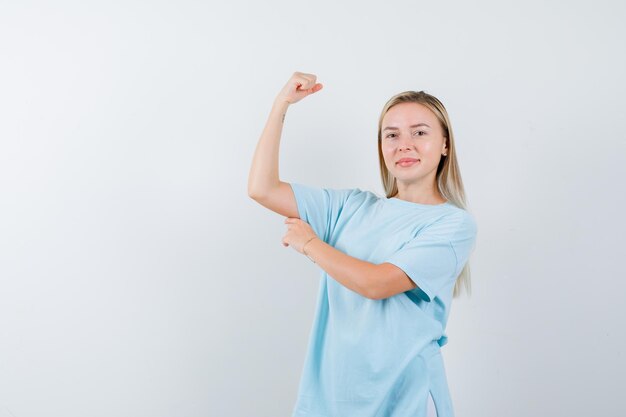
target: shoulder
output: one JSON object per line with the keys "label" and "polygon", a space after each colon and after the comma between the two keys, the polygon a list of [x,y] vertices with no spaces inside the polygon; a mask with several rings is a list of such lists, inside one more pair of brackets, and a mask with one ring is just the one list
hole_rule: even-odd
{"label": "shoulder", "polygon": [[380,199],[380,197],[374,193],[370,191],[366,190],[363,190],[359,188],[354,188],[349,190],[352,192],[350,193],[351,197],[355,199],[376,201]]}
{"label": "shoulder", "polygon": [[344,199],[346,203],[355,204],[362,204],[366,202],[370,202],[371,203],[380,200],[380,197],[372,192],[367,190],[363,190],[359,188],[323,188],[328,194],[339,196]]}
{"label": "shoulder", "polygon": [[452,239],[455,237],[470,237],[477,234],[477,223],[473,214],[465,209],[456,206],[452,204],[449,204],[444,207],[436,218],[428,227],[436,230]]}
{"label": "shoulder", "polygon": [[477,229],[477,224],[474,215],[465,209],[460,208],[453,205],[451,216],[451,220],[457,223],[459,227],[470,229]]}

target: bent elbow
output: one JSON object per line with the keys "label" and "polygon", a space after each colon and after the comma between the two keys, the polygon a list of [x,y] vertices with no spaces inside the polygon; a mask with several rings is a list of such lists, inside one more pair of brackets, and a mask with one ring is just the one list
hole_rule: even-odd
{"label": "bent elbow", "polygon": [[363,292],[363,296],[364,296],[369,299],[374,300],[380,300],[386,298],[383,294],[381,294],[380,288],[375,286],[368,286]]}
{"label": "bent elbow", "polygon": [[247,193],[249,198],[254,199],[252,200],[258,201],[262,199],[264,194],[255,189],[250,187],[248,187]]}
{"label": "bent elbow", "polygon": [[250,198],[256,201],[259,198],[258,195],[253,192],[249,190],[248,190],[247,194],[249,198]]}
{"label": "bent elbow", "polygon": [[370,291],[367,297],[373,300],[382,300],[386,299],[390,297],[390,295],[385,293],[381,291]]}

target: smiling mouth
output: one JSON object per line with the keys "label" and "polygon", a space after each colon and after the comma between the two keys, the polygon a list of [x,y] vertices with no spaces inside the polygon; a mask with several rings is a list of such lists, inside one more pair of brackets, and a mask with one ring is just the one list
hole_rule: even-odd
{"label": "smiling mouth", "polygon": [[402,167],[408,167],[418,163],[421,160],[412,160],[410,161],[405,161],[399,162],[396,164]]}

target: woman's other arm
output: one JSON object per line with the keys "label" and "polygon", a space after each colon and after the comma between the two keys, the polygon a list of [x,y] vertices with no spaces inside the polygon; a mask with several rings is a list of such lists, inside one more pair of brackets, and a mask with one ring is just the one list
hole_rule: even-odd
{"label": "woman's other arm", "polygon": [[295,72],[275,99],[269,116],[256,148],[248,178],[248,195],[260,204],[277,213],[289,217],[299,217],[295,196],[289,183],[280,180],[278,168],[279,164],[279,148],[284,120],[288,107],[305,97],[321,89],[322,85],[316,82],[316,75]]}
{"label": "woman's other arm", "polygon": [[403,270],[390,263],[374,264],[348,255],[319,239],[314,239],[306,245],[306,254],[334,279],[346,287],[368,298],[376,300],[384,299],[418,287],[406,274]]}
{"label": "woman's other arm", "polygon": [[333,247],[317,237],[309,224],[298,218],[285,218],[288,230],[283,239],[283,246],[289,246],[307,256],[330,276],[345,287],[367,298],[378,300],[387,298],[413,289],[417,286],[402,269],[390,263],[376,264],[353,257]]}

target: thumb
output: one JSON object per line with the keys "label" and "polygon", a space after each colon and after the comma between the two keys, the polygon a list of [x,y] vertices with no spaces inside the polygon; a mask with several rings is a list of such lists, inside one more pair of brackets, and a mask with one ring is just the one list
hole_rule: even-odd
{"label": "thumb", "polygon": [[317,83],[311,88],[307,90],[309,93],[310,94],[314,93],[322,89],[323,87],[324,86],[320,83]]}
{"label": "thumb", "polygon": [[324,86],[320,83],[316,83],[318,84],[313,85],[313,87],[306,89],[301,89],[301,85],[297,86],[296,90],[304,93],[307,95],[314,93],[322,89],[323,87]]}

